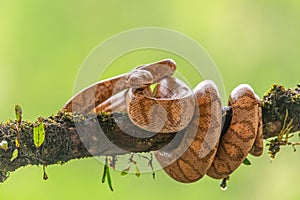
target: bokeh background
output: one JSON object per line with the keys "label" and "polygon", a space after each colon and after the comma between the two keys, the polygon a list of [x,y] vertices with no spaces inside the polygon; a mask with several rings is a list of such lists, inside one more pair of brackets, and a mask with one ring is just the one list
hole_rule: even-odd
{"label": "bokeh background", "polygon": [[[300,82],[300,0],[265,0],[243,1],[237,0],[213,1],[200,1],[196,0],[186,1],[173,0],[157,1],[143,1],[133,0],[129,1],[63,0],[42,1],[38,0],[0,0],[0,122],[14,117],[13,109],[15,104],[22,105],[25,119],[33,121],[39,116],[48,116],[57,112],[73,94],[73,85],[78,71],[85,58],[94,47],[112,35],[134,28],[153,26],[177,30],[193,38],[207,50],[217,65],[222,76],[227,93],[231,91],[238,83],[250,83],[258,95],[262,97],[272,84],[279,83],[291,88]],[[253,166],[242,166],[232,175],[228,191],[222,192],[219,188],[219,181],[206,177],[196,183],[186,185],[175,182],[161,171],[156,172],[156,180],[152,179],[151,174],[144,174],[138,178],[133,175],[123,177],[117,172],[112,172],[113,183],[116,192],[110,192],[106,184],[101,184],[102,164],[95,159],[88,159],[72,161],[64,165],[49,166],[47,170],[49,181],[42,180],[42,168],[28,166],[12,173],[7,181],[0,185],[0,198],[8,200],[31,199],[75,199],[212,199],[299,199],[300,195],[299,185],[300,151],[293,153],[291,148],[286,147],[271,164],[266,152],[259,158],[250,157]],[[184,67],[184,61],[179,57],[165,52],[145,50],[124,55],[112,64],[109,76],[124,72],[122,66],[130,67],[170,57],[176,60],[180,71],[187,73],[189,69]]]}

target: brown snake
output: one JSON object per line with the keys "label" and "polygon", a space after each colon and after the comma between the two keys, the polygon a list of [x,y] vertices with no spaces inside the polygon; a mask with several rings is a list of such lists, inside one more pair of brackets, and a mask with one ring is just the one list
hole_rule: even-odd
{"label": "brown snake", "polygon": [[[173,60],[164,60],[159,62],[137,67],[131,73],[125,74],[95,83],[74,96],[64,107],[66,111],[86,114],[87,113],[105,111],[120,111],[127,110],[129,116],[134,124],[146,130],[154,132],[177,132],[184,129],[183,138],[176,149],[161,149],[153,153],[158,161],[168,175],[177,181],[187,183],[197,181],[206,174],[211,177],[218,179],[226,178],[241,164],[249,153],[255,156],[260,156],[263,150],[262,123],[260,101],[249,85],[243,84],[235,88],[231,93],[229,103],[232,109],[232,118],[229,127],[221,137],[222,123],[222,109],[220,99],[216,85],[211,81],[204,81],[197,85],[193,91],[178,79],[171,77],[177,68]],[[149,86],[153,83],[158,83],[152,93]]]}

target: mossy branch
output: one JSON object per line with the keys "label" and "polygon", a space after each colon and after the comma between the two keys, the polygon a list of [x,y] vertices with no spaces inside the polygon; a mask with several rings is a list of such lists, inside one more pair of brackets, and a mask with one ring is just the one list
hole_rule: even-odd
{"label": "mossy branch", "polygon": [[[20,167],[28,165],[49,165],[68,162],[69,160],[94,156],[113,155],[123,154],[127,152],[144,152],[155,151],[168,144],[174,138],[176,134],[172,133],[160,133],[156,134],[141,129],[137,127],[131,122],[126,113],[102,113],[98,115],[86,115],[84,116],[60,111],[55,115],[40,120],[44,122],[46,136],[44,143],[39,147],[35,147],[33,139],[33,129],[34,123],[26,121],[22,121],[18,135],[18,124],[17,120],[11,120],[5,123],[0,123],[0,141],[7,141],[8,149],[0,148],[0,182],[2,182],[7,178],[9,173]],[[275,85],[266,94],[263,98],[263,133],[264,139],[270,138],[279,135],[284,126],[285,121],[290,122],[291,132],[300,131],[300,85],[295,89],[285,89],[283,86]],[[19,140],[18,155],[15,159],[11,161],[12,155],[16,148],[16,138],[19,134]],[[230,120],[230,109],[224,106],[225,118],[225,126]],[[111,143],[120,148],[109,148]],[[130,130],[130,136],[121,130]],[[99,123],[102,130],[104,134],[99,133]]]}

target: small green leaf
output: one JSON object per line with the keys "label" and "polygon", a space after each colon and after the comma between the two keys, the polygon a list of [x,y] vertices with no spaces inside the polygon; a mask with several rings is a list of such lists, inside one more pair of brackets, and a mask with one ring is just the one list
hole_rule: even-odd
{"label": "small green leaf", "polygon": [[251,165],[251,163],[246,157],[245,160],[244,159],[243,164],[247,165]]}
{"label": "small green leaf", "polygon": [[15,105],[15,113],[18,124],[19,122],[19,125],[22,119],[22,109],[20,105]]}
{"label": "small green leaf", "polygon": [[43,174],[43,180],[48,180],[48,176],[45,171]]}
{"label": "small green leaf", "polygon": [[16,105],[15,108],[15,112],[17,123],[16,128],[17,126],[17,134],[15,142],[16,147],[19,148],[20,144],[20,133],[22,118],[22,109],[20,105]]}
{"label": "small green leaf", "polygon": [[135,175],[138,177],[140,177],[141,174],[139,169],[136,165],[135,170]]}
{"label": "small green leaf", "polygon": [[130,165],[128,168],[122,170],[121,172],[121,176],[124,176],[128,174],[130,169]]}
{"label": "small green leaf", "polygon": [[45,139],[45,133],[44,126],[43,122],[39,122],[39,124],[34,126],[34,143],[36,147],[40,147],[43,143]]}
{"label": "small green leaf", "polygon": [[113,191],[112,183],[110,173],[108,162],[108,158],[106,157],[105,161],[104,170],[102,178],[102,183],[106,182],[105,181],[106,176],[107,177],[108,185],[111,191]]}
{"label": "small green leaf", "polygon": [[15,149],[12,154],[12,156],[10,160],[11,161],[15,160],[18,156],[18,149]]}
{"label": "small green leaf", "polygon": [[106,167],[107,177],[109,187],[111,191],[114,191],[112,185],[111,176],[110,175],[109,166],[108,165],[104,166]]}
{"label": "small green leaf", "polygon": [[7,141],[3,140],[2,142],[1,140],[0,147],[0,148],[4,149],[6,151],[8,149],[8,145]]}
{"label": "small green leaf", "polygon": [[43,180],[48,180],[48,176],[46,172],[46,165],[43,165]]}
{"label": "small green leaf", "polygon": [[156,172],[152,171],[152,178],[155,179],[155,173]]}
{"label": "small green leaf", "polygon": [[104,165],[104,167],[102,179],[102,183],[106,182],[105,181],[106,176],[107,172],[106,169],[107,171],[106,165]]}
{"label": "small green leaf", "polygon": [[227,189],[227,183],[229,180],[230,179],[229,176],[227,177],[222,179],[221,183],[220,184],[220,188],[222,191],[226,191]]}

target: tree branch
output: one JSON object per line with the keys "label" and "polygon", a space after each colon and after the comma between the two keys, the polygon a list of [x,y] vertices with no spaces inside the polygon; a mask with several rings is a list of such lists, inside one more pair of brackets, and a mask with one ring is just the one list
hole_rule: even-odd
{"label": "tree branch", "polygon": [[[61,111],[54,115],[42,120],[45,126],[45,132],[46,134],[44,143],[38,148],[34,145],[33,136],[33,122],[22,121],[20,133],[20,144],[17,158],[11,161],[13,151],[17,148],[15,142],[17,135],[17,121],[9,121],[5,123],[0,123],[0,142],[5,140],[8,144],[8,149],[0,149],[0,182],[4,182],[10,173],[20,167],[28,165],[49,165],[53,164],[64,163],[72,159],[82,158],[96,156],[124,154],[130,152],[147,152],[157,150],[168,144],[176,135],[176,133],[152,133],[141,129],[137,127],[131,122],[126,113],[102,113],[98,115],[78,115]],[[281,131],[284,125],[284,119],[289,122],[292,120],[292,132],[300,131],[300,86],[293,90],[289,89],[286,90],[283,86],[274,85],[263,98],[263,135],[264,139],[270,138],[278,135]],[[225,124],[222,132],[224,132],[230,121],[231,113],[230,107],[223,107]],[[175,148],[178,144],[174,143],[168,148]],[[130,130],[130,135],[126,133],[122,130]],[[109,148],[116,145],[119,148]],[[101,128],[99,130],[99,123]]]}

